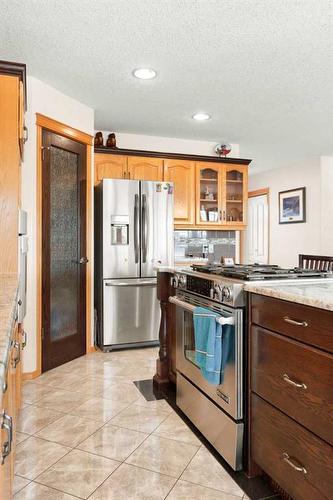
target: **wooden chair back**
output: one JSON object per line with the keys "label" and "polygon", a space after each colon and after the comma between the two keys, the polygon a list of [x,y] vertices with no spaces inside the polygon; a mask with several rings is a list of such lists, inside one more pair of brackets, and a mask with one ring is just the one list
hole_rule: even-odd
{"label": "wooden chair back", "polygon": [[333,271],[333,257],[329,256],[325,256],[311,255],[299,254],[299,267],[301,268],[317,270],[328,270]]}

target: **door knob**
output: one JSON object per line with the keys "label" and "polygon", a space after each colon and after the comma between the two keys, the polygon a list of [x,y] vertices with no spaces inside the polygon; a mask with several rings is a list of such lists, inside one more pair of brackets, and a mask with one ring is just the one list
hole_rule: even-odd
{"label": "door knob", "polygon": [[86,257],[81,257],[79,261],[79,264],[87,264],[89,261],[90,260]]}

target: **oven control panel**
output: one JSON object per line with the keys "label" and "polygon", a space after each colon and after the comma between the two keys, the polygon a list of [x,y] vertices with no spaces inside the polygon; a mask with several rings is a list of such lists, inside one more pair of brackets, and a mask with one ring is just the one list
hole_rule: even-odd
{"label": "oven control panel", "polygon": [[237,283],[232,283],[228,280],[216,279],[216,277],[207,278],[190,273],[180,272],[173,275],[171,283],[175,288],[194,293],[203,297],[209,298],[217,302],[235,307],[243,307],[245,304],[245,296],[243,290],[243,284]]}
{"label": "oven control panel", "polygon": [[209,298],[213,298],[212,295],[212,285],[213,285],[212,281],[202,278],[190,275],[188,275],[187,278],[187,283],[186,288],[187,290]]}

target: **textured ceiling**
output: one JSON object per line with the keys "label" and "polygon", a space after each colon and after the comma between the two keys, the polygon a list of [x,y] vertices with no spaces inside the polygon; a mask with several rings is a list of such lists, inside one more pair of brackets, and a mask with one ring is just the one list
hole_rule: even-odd
{"label": "textured ceiling", "polygon": [[[333,45],[332,16],[333,2],[329,0],[28,0],[0,0],[0,58],[27,63],[28,72],[67,94],[95,108],[95,128],[145,134],[219,141],[223,140],[240,144],[242,156],[253,157],[255,171],[277,166],[288,161],[299,161],[308,156],[333,154]],[[159,76],[153,81],[139,81],[131,76],[132,69],[143,66],[155,68]],[[212,119],[204,123],[196,123],[189,117],[200,109],[212,114]]]}

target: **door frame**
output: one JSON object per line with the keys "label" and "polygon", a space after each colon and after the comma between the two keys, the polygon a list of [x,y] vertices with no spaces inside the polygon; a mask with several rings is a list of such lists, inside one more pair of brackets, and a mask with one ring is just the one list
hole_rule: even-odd
{"label": "door frame", "polygon": [[81,143],[86,146],[86,183],[87,187],[86,198],[86,255],[89,260],[86,266],[86,353],[95,351],[95,347],[92,344],[92,308],[93,304],[92,287],[93,280],[92,229],[92,222],[93,218],[92,209],[92,154],[93,136],[50,118],[36,112],[37,140],[37,194],[36,198],[37,206],[37,218],[36,216],[37,234],[36,242],[37,248],[37,297],[36,320],[37,325],[36,346],[36,371],[25,378],[35,378],[42,374],[42,153],[43,149],[42,140],[42,133],[43,129],[65,137]]}

